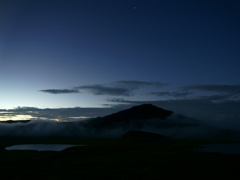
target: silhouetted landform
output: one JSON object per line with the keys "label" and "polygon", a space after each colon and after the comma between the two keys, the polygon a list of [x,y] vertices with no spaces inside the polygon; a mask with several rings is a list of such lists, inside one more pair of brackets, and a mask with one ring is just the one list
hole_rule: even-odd
{"label": "silhouetted landform", "polygon": [[53,137],[68,137],[73,138],[77,137],[86,138],[119,138],[130,131],[140,131],[159,134],[175,139],[184,138],[199,138],[240,139],[240,133],[237,131],[222,129],[207,125],[198,120],[189,118],[175,113],[174,112],[157,107],[150,104],[145,104],[136,106],[107,116],[80,121],[60,122],[42,120],[22,121],[18,121],[18,123],[9,122],[7,123],[0,123],[0,137],[47,137],[45,138]]}
{"label": "silhouetted landform", "polygon": [[10,124],[21,123],[28,123],[32,120],[8,120],[6,121],[0,121],[0,123]]}
{"label": "silhouetted landform", "polygon": [[93,125],[97,128],[118,126],[119,127],[125,126],[125,127],[130,125],[134,123],[134,125],[138,127],[143,126],[143,122],[147,120],[154,119],[164,120],[165,119],[173,113],[172,111],[162,109],[162,108],[157,107],[150,104],[145,104],[137,106],[136,106],[110,115],[98,118],[92,119],[92,125]]}
{"label": "silhouetted landform", "polygon": [[158,134],[173,138],[195,138],[234,139],[235,137],[240,138],[240,133],[236,131],[217,128],[206,124],[198,120],[186,117],[182,115],[177,114],[169,110],[165,110],[150,104],[144,104],[142,105],[136,106],[104,117],[96,118],[90,120],[86,127],[90,126],[96,134],[103,137],[105,136],[120,137],[130,131],[141,131]]}
{"label": "silhouetted landform", "polygon": [[138,131],[130,131],[128,132],[122,136],[122,138],[127,139],[131,139],[143,141],[161,141],[159,142],[166,141],[170,141],[174,140],[170,138],[161,134],[151,133],[152,132]]}
{"label": "silhouetted landform", "polygon": [[135,106],[129,109],[124,110],[107,116],[105,116],[105,119],[125,120],[132,119],[154,119],[156,118],[163,119],[172,114],[174,112],[167,110],[165,110],[161,108],[155,106],[151,104],[142,104],[144,105]]}

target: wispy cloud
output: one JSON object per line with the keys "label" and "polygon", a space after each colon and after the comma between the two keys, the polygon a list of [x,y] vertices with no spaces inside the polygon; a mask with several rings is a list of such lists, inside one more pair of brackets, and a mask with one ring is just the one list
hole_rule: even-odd
{"label": "wispy cloud", "polygon": [[240,98],[240,85],[193,85],[189,86],[185,86],[180,88],[182,91],[191,92],[195,92],[196,94],[196,91],[200,92],[201,95],[201,92],[211,93],[211,95],[203,95],[196,97],[198,99],[212,101],[216,102],[231,101],[238,101]]}
{"label": "wispy cloud", "polygon": [[149,86],[154,87],[162,87],[167,85],[168,84],[158,82],[154,82],[140,81],[129,80],[125,81],[127,80],[123,81],[124,80],[120,81],[113,82],[113,84],[116,84],[118,86],[123,86],[125,87],[137,89],[137,88],[148,87],[146,86],[151,87]]}
{"label": "wispy cloud", "polygon": [[[3,120],[13,120],[11,119],[17,120],[21,120],[23,116],[25,119],[32,120],[47,120],[66,121],[70,121],[77,120],[85,118],[91,118],[99,116],[104,116],[112,113],[118,111],[118,109],[107,107],[109,108],[103,107],[105,108],[83,108],[79,107],[71,108],[47,108],[43,109],[34,107],[18,107],[18,108],[2,111],[0,115],[0,119]],[[22,117],[18,117],[21,115]]]}
{"label": "wispy cloud", "polygon": [[185,90],[195,90],[211,92],[226,93],[240,94],[240,85],[193,85],[191,86],[185,86],[180,89]]}
{"label": "wispy cloud", "polygon": [[41,92],[53,94],[69,94],[74,93],[78,93],[80,92],[76,89],[46,89],[44,90],[40,90]]}
{"label": "wispy cloud", "polygon": [[[166,109],[172,110],[181,114],[199,119],[207,119],[210,121],[219,121],[226,122],[228,121],[235,122],[239,121],[238,125],[240,126],[240,114],[239,110],[240,104],[240,85],[192,85],[169,89],[172,91],[161,91],[167,84],[156,82],[125,80],[102,84],[83,85],[69,89],[51,89],[41,90],[42,92],[54,94],[71,93],[78,93],[79,91],[96,95],[107,96],[107,102],[103,102],[103,105],[107,108],[99,111],[95,108],[94,112],[101,115],[100,111],[104,111],[109,112],[114,109],[124,109],[132,106],[146,103],[150,103]],[[57,117],[61,119],[69,119],[56,111],[53,118],[53,110],[49,114],[47,110],[42,111],[39,110],[41,117],[36,113],[36,116],[40,118],[47,115],[49,119],[53,119]],[[143,91],[149,97],[153,100],[136,100]],[[78,114],[72,113],[68,117],[76,117],[85,116],[89,117],[89,114],[85,113]],[[74,110],[70,112],[83,112],[83,110]],[[37,111],[31,108],[31,112]]]}
{"label": "wispy cloud", "polygon": [[166,85],[165,83],[155,82],[140,81],[132,80],[124,80],[120,81],[115,81],[110,83],[102,84],[94,84],[77,86],[71,89],[49,89],[39,90],[42,92],[52,94],[64,94],[79,93],[79,90],[84,90],[91,94],[97,95],[116,96],[128,96],[133,95],[136,93],[134,91],[139,89],[149,87],[158,88]]}
{"label": "wispy cloud", "polygon": [[167,97],[180,98],[184,98],[193,93],[189,92],[152,92],[151,94],[161,97]]}
{"label": "wispy cloud", "polygon": [[141,88],[150,87],[158,87],[158,88],[166,85],[166,84],[158,82],[154,82],[138,81],[129,80],[127,81],[117,81],[110,83],[106,84],[102,84],[86,85],[75,87],[77,89],[86,90],[90,93],[95,95],[99,95],[118,96],[127,96],[134,95],[134,91]]}
{"label": "wispy cloud", "polygon": [[104,95],[121,96],[129,96],[131,91],[130,89],[126,88],[114,87],[103,85],[98,84],[96,85],[89,85],[76,87],[76,89],[86,90],[90,93],[96,95]]}

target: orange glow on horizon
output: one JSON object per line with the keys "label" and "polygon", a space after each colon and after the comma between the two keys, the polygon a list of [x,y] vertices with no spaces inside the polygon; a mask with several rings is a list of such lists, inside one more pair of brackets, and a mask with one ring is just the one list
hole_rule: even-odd
{"label": "orange glow on horizon", "polygon": [[14,115],[8,116],[10,115],[6,116],[0,116],[0,121],[16,120],[31,120],[37,118],[30,115]]}

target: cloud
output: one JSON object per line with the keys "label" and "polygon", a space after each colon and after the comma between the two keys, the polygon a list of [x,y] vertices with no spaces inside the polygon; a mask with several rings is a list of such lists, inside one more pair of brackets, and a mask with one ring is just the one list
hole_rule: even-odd
{"label": "cloud", "polygon": [[23,136],[25,137],[30,136],[28,137],[41,136],[84,136],[86,132],[85,133],[84,123],[82,122],[77,122],[67,123],[51,121],[36,120],[25,123],[18,123],[8,124],[0,123],[0,136],[14,136],[19,137]]}
{"label": "cloud", "polygon": [[[116,119],[110,122],[106,119],[100,118],[93,119],[80,121],[66,122],[60,122],[50,121],[36,120],[24,123],[19,122],[15,123],[0,123],[0,137],[52,137],[65,137],[98,138],[109,137],[113,138],[116,137],[120,137],[129,131],[143,131],[157,133],[162,134],[169,137],[178,138],[184,138],[188,137],[193,138],[217,138],[221,137],[226,138],[237,138],[240,136],[233,136],[239,134],[234,134],[230,137],[228,131],[221,130],[213,127],[207,126],[203,123],[193,119],[184,117],[180,115],[176,114],[172,114],[164,120],[155,119],[139,120],[141,119],[126,121],[116,121]],[[108,123],[102,127],[101,124],[107,121]]]}
{"label": "cloud", "polygon": [[44,90],[40,90],[41,92],[53,94],[69,94],[74,93],[78,93],[80,92],[76,89],[46,89]]}
{"label": "cloud", "polygon": [[[170,91],[159,91],[159,89],[166,85],[165,83],[128,80],[122,80],[104,84],[82,85],[84,86],[75,87],[73,90],[85,91],[91,94],[109,96],[106,102],[102,102],[106,109],[89,109],[89,111],[94,112],[95,117],[109,114],[114,111],[125,109],[135,105],[149,103],[165,109],[171,110],[177,113],[185,115],[189,117],[206,121],[210,123],[222,124],[223,126],[240,129],[240,113],[239,109],[240,105],[240,85],[191,85],[177,88]],[[42,120],[46,116],[50,119],[59,119],[72,120],[68,117],[80,117],[84,116],[89,117],[90,115],[81,109],[71,111],[67,110],[63,112],[53,110],[49,111],[45,110],[38,114],[34,114]],[[152,95],[152,100],[147,99],[142,101],[138,100],[132,100],[140,95],[143,100],[142,93],[143,92],[148,95]],[[55,89],[50,89],[48,90],[41,90],[49,93],[56,94],[56,92],[61,93]],[[72,89],[66,89],[69,94]],[[31,112],[36,112],[33,108]],[[76,113],[80,111],[85,113]],[[136,95],[136,97],[131,96]]]}
{"label": "cloud", "polygon": [[28,116],[30,120],[45,120],[66,121],[72,121],[79,120],[101,116],[103,116],[119,111],[119,109],[114,108],[110,107],[94,108],[83,108],[79,107],[71,108],[47,108],[43,109],[32,107],[18,107],[18,108],[6,110],[4,111],[0,111],[0,120],[4,120],[5,121],[13,119],[13,118],[17,120],[24,120],[22,119],[16,119],[19,115],[26,117],[25,120]]}
{"label": "cloud", "polygon": [[193,93],[187,92],[152,92],[151,94],[162,97],[169,97],[180,98],[185,97]]}
{"label": "cloud", "polygon": [[[29,122],[23,123],[19,122],[15,123],[0,123],[0,136],[14,136],[18,137],[23,136],[54,136],[85,137],[118,137],[130,130],[141,130],[163,134],[176,137],[187,135],[192,137],[193,134],[204,134],[208,132],[211,134],[216,135],[217,132],[211,130],[207,131],[197,126],[190,127],[183,124],[169,128],[167,127],[165,122],[171,123],[175,123],[181,122],[183,116],[172,116],[166,121],[157,121],[153,120],[144,122],[141,127],[136,124],[127,124],[127,126],[118,122],[113,126],[103,127],[103,129],[99,129],[95,126],[101,118],[97,118],[94,122],[91,120],[80,120],[82,119],[73,120],[72,117],[89,116],[105,116],[136,105],[149,103],[168,110],[173,110],[175,113],[182,114],[187,117],[203,120],[205,123],[224,128],[240,129],[240,111],[239,113],[240,102],[235,102],[213,103],[203,98],[199,99],[166,100],[164,101],[159,100],[153,101],[133,101],[120,98],[109,99],[109,102],[115,102],[115,106],[104,108],[72,108],[40,109],[32,107],[20,107],[15,109],[7,110],[16,114],[27,114],[38,117],[37,120],[33,120]],[[70,122],[45,121],[52,119],[66,120]]]}
{"label": "cloud", "polygon": [[117,81],[112,83],[115,84],[119,86],[122,86],[135,89],[143,87],[151,86],[154,87],[160,87],[165,86],[168,84],[157,82],[153,82],[141,81],[127,80],[129,81],[124,80],[126,81],[121,80],[123,81]]}
{"label": "cloud", "polygon": [[211,95],[207,96],[199,96],[194,99],[197,99],[202,101],[217,102],[223,102],[230,101],[229,97],[230,99],[230,96],[228,95]]}
{"label": "cloud", "polygon": [[130,81],[116,81],[111,83],[105,84],[101,84],[87,85],[75,87],[77,89],[86,90],[90,93],[94,94],[95,95],[101,95],[120,96],[128,96],[133,95],[135,90],[142,88],[149,87],[161,87],[167,84],[156,82],[137,81],[128,80]]}
{"label": "cloud", "polygon": [[123,80],[121,81],[117,81],[105,84],[97,84],[77,86],[71,89],[49,89],[39,90],[42,92],[52,94],[64,94],[79,93],[79,90],[85,90],[89,93],[96,95],[118,96],[127,96],[134,95],[135,92],[134,91],[141,88],[151,87],[158,88],[166,85],[166,84],[158,82],[137,81],[133,80]]}
{"label": "cloud", "polygon": [[185,90],[196,90],[210,92],[227,93],[236,94],[240,94],[240,85],[195,85],[191,86],[185,86],[180,89]]}
{"label": "cloud", "polygon": [[[202,92],[211,93],[211,95],[208,94],[207,97],[205,94],[204,96],[202,95],[195,98],[205,100],[216,102],[231,101],[239,101],[240,99],[240,85],[192,85],[190,86],[186,86],[179,88],[183,91],[199,91],[200,94]],[[215,94],[212,94],[213,93]]]}
{"label": "cloud", "polygon": [[75,88],[79,89],[86,90],[91,93],[95,95],[104,95],[121,96],[129,96],[131,91],[131,90],[126,88],[114,87],[103,85],[89,85],[87,86],[80,86]]}
{"label": "cloud", "polygon": [[123,98],[112,98],[107,100],[108,102],[121,103],[132,103],[132,101],[128,101]]}

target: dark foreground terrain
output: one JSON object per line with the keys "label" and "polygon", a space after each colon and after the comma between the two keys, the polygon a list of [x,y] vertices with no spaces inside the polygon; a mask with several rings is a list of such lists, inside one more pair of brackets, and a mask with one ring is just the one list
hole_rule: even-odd
{"label": "dark foreground terrain", "polygon": [[[25,179],[38,180],[42,179],[46,180],[97,179],[139,179],[200,179],[240,179],[240,171],[239,169],[240,155],[230,155],[215,153],[198,153],[191,150],[191,148],[196,148],[202,143],[212,143],[212,141],[196,140],[160,141],[140,140],[133,138],[126,137],[124,138],[108,140],[68,139],[37,140],[11,139],[2,138],[0,146],[0,179],[14,179],[18,180]],[[46,143],[69,144],[86,144],[89,146],[81,147],[73,147],[60,152],[53,152],[23,151],[7,151],[3,148],[8,145],[19,144],[25,144],[28,143]]]}

